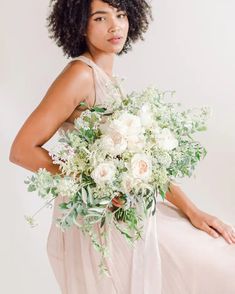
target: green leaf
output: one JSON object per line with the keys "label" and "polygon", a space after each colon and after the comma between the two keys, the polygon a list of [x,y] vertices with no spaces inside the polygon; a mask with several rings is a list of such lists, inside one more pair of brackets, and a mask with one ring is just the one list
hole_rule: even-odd
{"label": "green leaf", "polygon": [[88,211],[91,212],[96,212],[100,214],[102,214],[104,212],[104,208],[102,208],[96,207],[98,208],[89,208]]}
{"label": "green leaf", "polygon": [[92,205],[93,205],[94,199],[93,198],[92,191],[90,187],[91,186],[87,186],[88,198],[89,204]]}
{"label": "green leaf", "polygon": [[88,103],[84,102],[80,102],[80,104],[78,105],[83,106],[89,106]]}
{"label": "green leaf", "polygon": [[51,190],[51,192],[53,196],[57,196],[58,194],[56,186],[55,188],[54,186]]}
{"label": "green leaf", "polygon": [[106,219],[106,217],[104,215],[101,220],[100,228],[102,228],[104,226]]}
{"label": "green leaf", "polygon": [[36,186],[32,184],[28,186],[27,191],[30,192],[36,191]]}
{"label": "green leaf", "polygon": [[106,205],[111,202],[110,201],[109,199],[103,199],[105,200],[100,200],[99,203],[101,205]]}
{"label": "green leaf", "polygon": [[84,214],[84,219],[91,218],[97,218],[101,219],[101,214],[100,214],[96,212],[92,212],[90,213],[89,213],[85,215]]}
{"label": "green leaf", "polygon": [[151,208],[152,204],[153,204],[153,200],[151,200],[148,204],[146,208],[147,209]]}
{"label": "green leaf", "polygon": [[93,112],[96,111],[94,112],[104,113],[106,109],[107,108],[96,107],[98,106],[94,107],[90,110]]}
{"label": "green leaf", "polygon": [[94,131],[90,129],[89,129],[85,131],[85,136],[90,139],[93,137],[94,133]]}
{"label": "green leaf", "polygon": [[[160,189],[159,190],[160,194],[163,200],[165,199],[165,192]],[[170,186],[169,189],[170,193],[171,191],[170,190]]]}
{"label": "green leaf", "polygon": [[85,189],[85,188],[80,189],[82,190],[81,193],[82,199],[85,204],[87,204],[87,200],[88,196],[87,198],[87,193]]}
{"label": "green leaf", "polygon": [[153,197],[154,203],[154,208],[152,212],[152,216],[155,214],[156,210],[156,203],[157,205],[156,201],[156,197],[155,196]]}
{"label": "green leaf", "polygon": [[62,203],[60,203],[59,206],[61,209],[68,209],[68,203],[64,202]]}

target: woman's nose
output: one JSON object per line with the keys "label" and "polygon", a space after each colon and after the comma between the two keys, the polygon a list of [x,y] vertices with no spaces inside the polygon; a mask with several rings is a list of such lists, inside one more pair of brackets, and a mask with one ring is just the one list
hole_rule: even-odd
{"label": "woman's nose", "polygon": [[110,23],[110,27],[109,31],[111,32],[115,32],[120,30],[120,25],[117,18],[115,17],[113,18],[111,18]]}
{"label": "woman's nose", "polygon": [[110,28],[110,32],[112,33],[119,32],[120,31],[120,27],[118,26],[112,26],[114,27]]}

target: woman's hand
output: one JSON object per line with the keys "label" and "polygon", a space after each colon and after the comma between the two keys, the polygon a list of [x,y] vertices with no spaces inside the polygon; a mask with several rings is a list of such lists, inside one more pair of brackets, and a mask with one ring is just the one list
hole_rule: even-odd
{"label": "woman's hand", "polygon": [[210,235],[215,238],[219,237],[220,235],[230,244],[234,244],[235,242],[235,232],[231,226],[222,222],[221,220],[214,216],[206,213],[198,209],[194,211],[193,211],[189,218],[192,224],[197,228],[206,232]]}

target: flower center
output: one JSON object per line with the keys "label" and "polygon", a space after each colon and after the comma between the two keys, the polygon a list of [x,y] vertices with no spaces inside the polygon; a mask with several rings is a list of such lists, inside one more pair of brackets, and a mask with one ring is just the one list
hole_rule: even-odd
{"label": "flower center", "polygon": [[107,175],[107,171],[106,170],[102,170],[100,174],[102,177],[106,176]]}
{"label": "flower center", "polygon": [[140,160],[139,165],[139,170],[141,174],[148,172],[147,171],[147,167],[148,167],[146,162],[142,160]]}

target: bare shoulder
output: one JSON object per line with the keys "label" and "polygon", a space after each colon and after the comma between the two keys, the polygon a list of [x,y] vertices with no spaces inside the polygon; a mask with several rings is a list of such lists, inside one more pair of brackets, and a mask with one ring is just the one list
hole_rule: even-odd
{"label": "bare shoulder", "polygon": [[69,62],[68,63],[64,69],[63,69],[58,77],[66,73],[71,75],[78,79],[92,80],[92,70],[88,65],[83,62],[79,60],[73,60]]}
{"label": "bare shoulder", "polygon": [[59,75],[54,80],[39,104],[26,120],[17,135],[14,144],[20,146],[26,145],[33,146],[41,146],[50,139],[61,126],[72,114],[77,106],[89,96],[93,83],[92,70],[85,64],[78,62],[69,62]]}
{"label": "bare shoulder", "polygon": [[70,61],[62,70],[51,85],[46,94],[47,96],[51,94],[53,95],[55,91],[62,93],[66,91],[66,96],[71,96],[69,98],[74,100],[74,105],[79,103],[79,102],[87,97],[90,93],[93,86],[93,80],[92,69],[83,62],[78,60]]}

